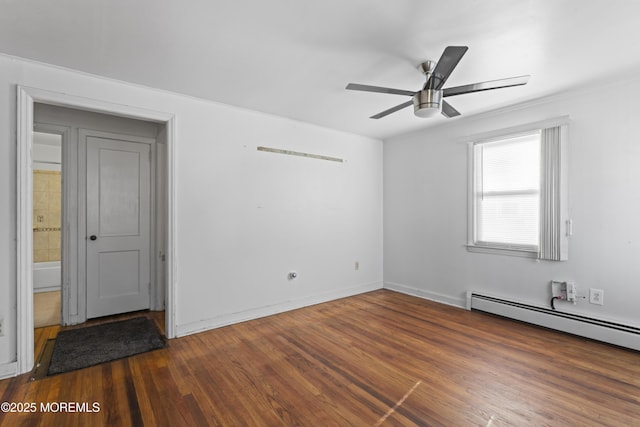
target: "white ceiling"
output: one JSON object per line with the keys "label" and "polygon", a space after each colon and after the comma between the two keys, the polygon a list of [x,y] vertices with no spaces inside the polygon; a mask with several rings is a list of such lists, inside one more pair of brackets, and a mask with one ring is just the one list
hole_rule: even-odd
{"label": "white ceiling", "polygon": [[635,0],[463,0],[438,1],[416,0],[233,0],[0,0],[0,52],[108,77],[203,98],[364,135],[384,138],[440,123],[446,118],[420,119],[413,116],[411,107],[376,121],[367,117],[409,99],[398,95],[345,91],[344,86],[351,82],[418,91],[424,79],[415,66],[427,59],[438,59],[446,45],[466,45],[470,48],[448,81],[446,87],[525,74],[531,74],[529,85],[449,98],[450,103],[466,116],[593,83],[604,83],[640,72],[640,2]]}

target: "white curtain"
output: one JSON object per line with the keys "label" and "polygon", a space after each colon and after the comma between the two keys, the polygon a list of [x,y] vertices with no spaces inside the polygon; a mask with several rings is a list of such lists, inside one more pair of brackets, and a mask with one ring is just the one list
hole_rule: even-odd
{"label": "white curtain", "polygon": [[562,166],[563,168],[562,131],[561,126],[541,129],[541,159],[540,218],[539,259],[559,261],[568,259],[565,230],[563,226],[563,203]]}

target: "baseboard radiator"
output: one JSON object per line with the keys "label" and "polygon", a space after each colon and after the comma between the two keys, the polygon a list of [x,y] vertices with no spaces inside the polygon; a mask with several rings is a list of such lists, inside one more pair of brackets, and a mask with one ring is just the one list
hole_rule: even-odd
{"label": "baseboard radiator", "polygon": [[467,309],[490,313],[552,329],[640,351],[640,328],[622,324],[564,312],[507,300],[470,291],[467,295]]}

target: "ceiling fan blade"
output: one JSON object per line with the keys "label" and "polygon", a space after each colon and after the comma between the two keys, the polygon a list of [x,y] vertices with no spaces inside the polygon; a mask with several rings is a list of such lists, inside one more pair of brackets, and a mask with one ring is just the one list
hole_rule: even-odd
{"label": "ceiling fan blade", "polygon": [[412,96],[417,92],[390,88],[374,86],[358,84],[350,83],[345,88],[349,90],[354,90],[372,92],[392,94],[401,95]]}
{"label": "ceiling fan blade", "polygon": [[448,46],[444,51],[437,64],[426,86],[437,90],[441,89],[452,72],[468,49],[466,46]]}
{"label": "ceiling fan blade", "polygon": [[521,76],[477,83],[443,89],[443,97],[454,96],[463,94],[483,91],[502,88],[524,85],[528,82],[529,74],[524,76]]}
{"label": "ceiling fan blade", "polygon": [[445,117],[450,118],[457,116],[459,116],[461,113],[451,106],[447,101],[443,100],[442,101],[442,113]]}
{"label": "ceiling fan blade", "polygon": [[374,115],[369,118],[373,119],[379,119],[388,115],[395,112],[405,108],[411,105],[413,105],[413,100],[412,100],[405,102],[396,106],[379,113]]}

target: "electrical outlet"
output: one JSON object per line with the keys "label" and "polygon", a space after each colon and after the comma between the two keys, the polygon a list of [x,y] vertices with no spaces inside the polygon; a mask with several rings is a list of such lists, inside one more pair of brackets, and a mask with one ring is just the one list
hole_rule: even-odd
{"label": "electrical outlet", "polygon": [[602,305],[604,304],[604,290],[592,288],[590,288],[589,293],[589,301],[591,304]]}

